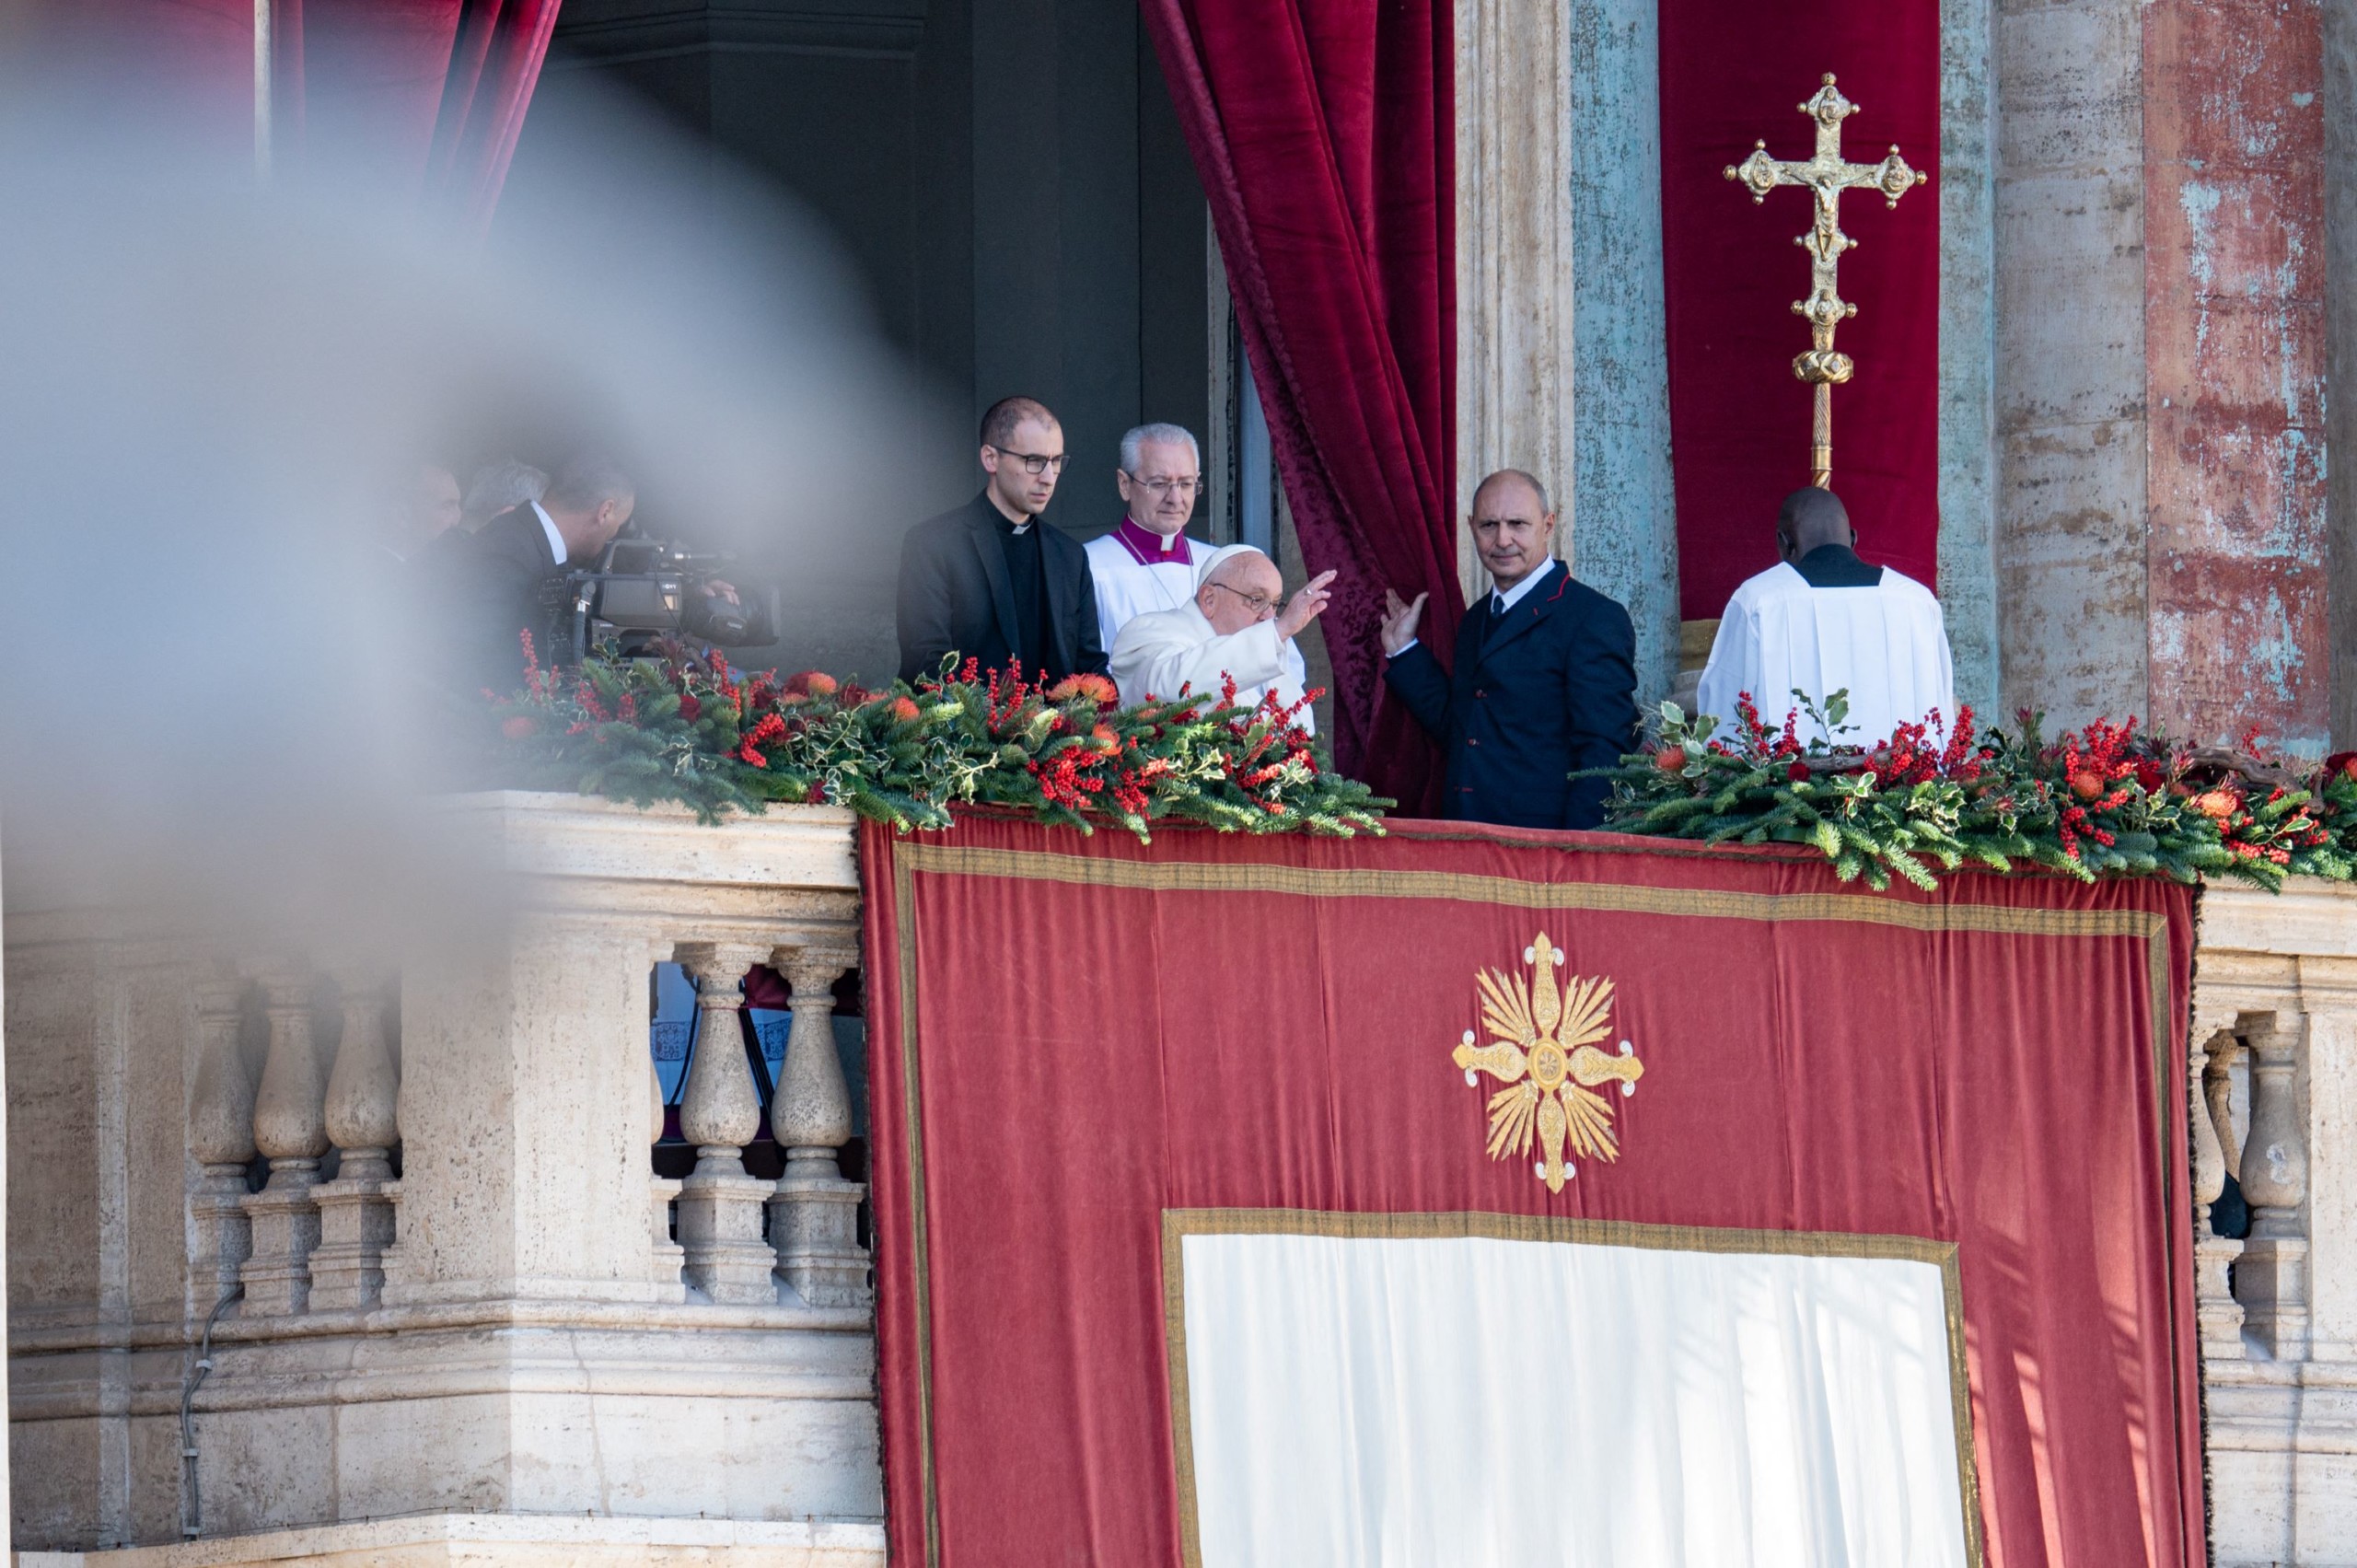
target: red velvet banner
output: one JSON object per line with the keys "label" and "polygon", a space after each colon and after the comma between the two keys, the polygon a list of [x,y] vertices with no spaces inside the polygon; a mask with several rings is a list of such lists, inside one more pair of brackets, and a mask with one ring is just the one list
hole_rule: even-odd
{"label": "red velvet banner", "polygon": [[1776,563],[1772,527],[1782,496],[1808,481],[1811,390],[1793,377],[1791,361],[1810,344],[1806,324],[1789,308],[1810,293],[1809,258],[1793,243],[1812,223],[1811,198],[1797,188],[1771,191],[1761,207],[1722,174],[1764,139],[1771,157],[1793,161],[1813,156],[1815,122],[1794,110],[1830,71],[1862,110],[1845,121],[1842,151],[1849,162],[1874,164],[1896,143],[1910,165],[1934,177],[1887,211],[1878,192],[1852,191],[1840,201],[1841,227],[1859,246],[1840,261],[1840,292],[1859,312],[1838,329],[1836,346],[1857,362],[1856,378],[1833,391],[1833,483],[1859,528],[1861,554],[1937,588],[1940,6],[1875,0],[1797,0],[1768,13],[1736,0],[1663,0],[1659,12],[1662,188],[1673,461],[1683,617],[1716,618],[1742,580]]}
{"label": "red velvet banner", "polygon": [[[1969,1465],[1990,1563],[2146,1562],[2189,1568],[2204,1561],[2183,1061],[2193,897],[2174,884],[1959,876],[1934,896],[1844,887],[1819,860],[1781,852],[1707,852],[1631,839],[1399,822],[1389,837],[1343,842],[1162,830],[1152,844],[973,816],[945,835],[863,837],[881,1387],[891,1550],[897,1563],[1179,1563],[1190,1503],[1174,1441],[1163,1263],[1165,1212],[1224,1208],[1461,1218],[1474,1229],[1501,1215],[1952,1242],[1970,1399]],[[1608,1100],[1618,1159],[1581,1157],[1557,1193],[1520,1157],[1489,1157],[1489,1079],[1473,1087],[1452,1052],[1480,1018],[1476,972],[1521,970],[1540,934],[1564,953],[1564,974],[1611,980],[1610,1030],[1643,1061],[1642,1092]],[[1573,1447],[1612,1450],[1611,1434],[1573,1433]]]}

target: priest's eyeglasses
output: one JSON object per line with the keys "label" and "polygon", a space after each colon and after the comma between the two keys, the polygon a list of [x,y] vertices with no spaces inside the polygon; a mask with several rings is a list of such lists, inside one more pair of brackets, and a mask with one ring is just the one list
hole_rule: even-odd
{"label": "priest's eyeglasses", "polygon": [[993,445],[992,449],[1000,452],[1002,456],[1017,460],[1028,474],[1037,475],[1046,471],[1052,471],[1060,475],[1067,463],[1067,455],[1062,454],[1051,456],[1040,454],[1018,452]]}
{"label": "priest's eyeglasses", "polygon": [[1202,485],[1201,476],[1161,477],[1150,478],[1133,473],[1131,478],[1158,498],[1173,491],[1183,496],[1195,494]]}
{"label": "priest's eyeglasses", "polygon": [[1274,598],[1257,594],[1245,594],[1225,583],[1213,582],[1208,585],[1236,596],[1259,619],[1265,619],[1278,612],[1283,606],[1284,598],[1282,595]]}

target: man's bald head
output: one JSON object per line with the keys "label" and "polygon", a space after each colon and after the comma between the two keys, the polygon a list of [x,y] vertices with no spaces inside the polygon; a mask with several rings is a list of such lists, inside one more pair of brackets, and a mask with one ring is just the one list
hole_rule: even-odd
{"label": "man's bald head", "polygon": [[1488,475],[1477,488],[1472,498],[1473,512],[1477,518],[1484,515],[1485,503],[1494,503],[1500,506],[1515,507],[1526,498],[1533,508],[1529,514],[1533,518],[1551,514],[1553,509],[1545,487],[1534,475],[1516,469],[1504,469]]}
{"label": "man's bald head", "polygon": [[1488,475],[1475,490],[1469,522],[1477,552],[1498,589],[1512,588],[1548,561],[1557,521],[1544,486],[1530,472],[1506,468]]}
{"label": "man's bald head", "polygon": [[1794,491],[1784,499],[1779,514],[1777,530],[1780,552],[1787,561],[1795,560],[1828,543],[1853,549],[1856,537],[1842,502],[1829,490],[1811,486]]}

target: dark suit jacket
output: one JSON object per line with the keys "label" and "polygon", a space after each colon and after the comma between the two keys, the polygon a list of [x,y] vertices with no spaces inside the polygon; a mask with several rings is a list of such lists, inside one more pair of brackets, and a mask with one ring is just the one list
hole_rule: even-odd
{"label": "dark suit jacket", "polygon": [[1567,781],[1572,771],[1615,764],[1636,745],[1632,625],[1622,605],[1578,582],[1559,563],[1493,627],[1487,595],[1464,618],[1457,634],[1453,679],[1422,641],[1387,664],[1385,679],[1446,751],[1446,817],[1527,827],[1593,828],[1600,825],[1608,780]]}
{"label": "dark suit jacket", "polygon": [[439,537],[417,560],[417,575],[445,629],[453,679],[470,691],[484,686],[504,693],[520,686],[524,668],[519,633],[530,630],[542,665],[569,658],[569,646],[552,645],[565,568],[556,564],[544,530],[532,508],[526,505],[496,516],[472,535],[455,528]]}
{"label": "dark suit jacket", "polygon": [[[1000,533],[1001,516],[983,493],[964,506],[915,526],[903,541],[897,612],[901,679],[913,682],[936,672],[946,654],[979,658],[984,668],[1004,668],[1020,645],[1013,588]],[[1052,680],[1075,673],[1105,673],[1108,660],[1099,633],[1093,581],[1084,547],[1061,529],[1038,521],[1045,580],[1046,678]]]}

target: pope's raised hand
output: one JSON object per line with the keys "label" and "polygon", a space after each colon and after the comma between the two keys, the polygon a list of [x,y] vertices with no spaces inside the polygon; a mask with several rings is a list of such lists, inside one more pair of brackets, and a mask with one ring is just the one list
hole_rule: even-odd
{"label": "pope's raised hand", "polygon": [[1379,629],[1386,656],[1396,656],[1416,638],[1416,626],[1429,595],[1420,592],[1411,603],[1403,601],[1394,589],[1386,588],[1387,611]]}
{"label": "pope's raised hand", "polygon": [[1311,579],[1287,601],[1278,620],[1279,633],[1285,639],[1293,639],[1326,608],[1330,597],[1329,586],[1338,574],[1332,569]]}

